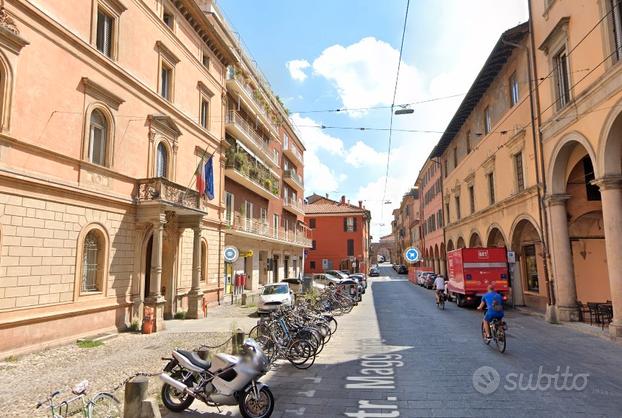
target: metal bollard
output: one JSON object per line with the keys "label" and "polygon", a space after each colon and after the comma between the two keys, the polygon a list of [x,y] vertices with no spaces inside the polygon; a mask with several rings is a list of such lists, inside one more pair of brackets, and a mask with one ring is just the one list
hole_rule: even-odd
{"label": "metal bollard", "polygon": [[232,355],[236,355],[240,354],[243,342],[244,342],[245,335],[244,331],[238,328],[237,330],[233,332],[232,338],[231,343],[232,341]]}

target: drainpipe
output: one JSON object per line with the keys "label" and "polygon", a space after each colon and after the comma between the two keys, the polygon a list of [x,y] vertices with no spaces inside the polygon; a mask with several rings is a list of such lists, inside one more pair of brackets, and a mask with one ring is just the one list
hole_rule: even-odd
{"label": "drainpipe", "polygon": [[[537,72],[535,58],[535,43],[533,35],[533,21],[530,17],[529,22],[529,33],[531,45],[531,51],[525,46],[508,41],[502,38],[502,43],[511,46],[523,49],[527,57],[529,77],[529,90],[530,112],[532,132],[532,142],[537,158],[536,167],[537,196],[539,221],[542,226],[543,240],[543,249],[544,261],[543,265],[546,287],[547,305],[551,306],[555,304],[554,294],[552,290],[552,285],[549,272],[550,254],[548,245],[549,237],[548,219],[547,219],[543,202],[546,194],[546,183],[544,173],[544,168],[542,138],[540,128],[541,117],[538,86],[537,81]],[[528,6],[531,13],[531,0],[528,0]],[[535,84],[532,88],[532,82]]]}

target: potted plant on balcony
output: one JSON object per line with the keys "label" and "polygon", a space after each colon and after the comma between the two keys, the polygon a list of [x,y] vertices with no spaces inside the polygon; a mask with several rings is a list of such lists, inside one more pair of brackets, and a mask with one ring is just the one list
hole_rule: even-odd
{"label": "potted plant on balcony", "polygon": [[271,191],[272,189],[272,180],[269,178],[264,178],[263,181],[263,185],[266,189]]}
{"label": "potted plant on balcony", "polygon": [[259,171],[257,167],[252,165],[250,165],[249,170],[249,175],[252,179],[257,180],[259,176]]}
{"label": "potted plant on balcony", "polygon": [[236,153],[235,151],[234,158],[235,168],[239,170],[243,171],[247,170],[248,160],[246,154],[241,151],[237,151]]}

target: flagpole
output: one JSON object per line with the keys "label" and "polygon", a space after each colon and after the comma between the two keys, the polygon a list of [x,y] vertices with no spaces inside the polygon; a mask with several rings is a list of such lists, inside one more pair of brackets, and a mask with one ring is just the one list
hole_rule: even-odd
{"label": "flagpole", "polygon": [[[198,169],[200,168],[205,160],[205,156],[207,155],[209,147],[209,144],[205,149],[203,155],[202,155],[196,168],[192,175],[190,183],[188,185],[184,191],[184,192],[182,196],[182,202],[185,197],[185,196],[187,192],[192,186],[195,181],[196,183],[196,177]],[[216,151],[216,147],[209,156],[208,159],[214,156],[214,155]],[[200,194],[199,192],[199,196],[201,196]]]}

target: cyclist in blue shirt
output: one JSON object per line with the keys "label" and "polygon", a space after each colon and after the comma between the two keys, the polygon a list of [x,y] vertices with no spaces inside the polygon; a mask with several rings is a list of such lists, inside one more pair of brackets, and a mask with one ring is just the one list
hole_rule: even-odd
{"label": "cyclist in blue shirt", "polygon": [[478,307],[478,310],[482,310],[485,306],[487,310],[483,320],[485,327],[486,339],[491,340],[490,329],[490,322],[494,319],[501,319],[504,317],[503,304],[503,300],[502,295],[495,291],[493,285],[489,285],[487,288],[488,292],[482,297],[481,303]]}

